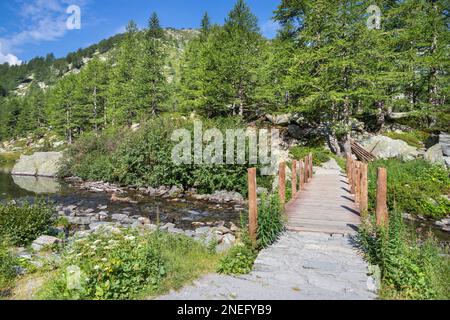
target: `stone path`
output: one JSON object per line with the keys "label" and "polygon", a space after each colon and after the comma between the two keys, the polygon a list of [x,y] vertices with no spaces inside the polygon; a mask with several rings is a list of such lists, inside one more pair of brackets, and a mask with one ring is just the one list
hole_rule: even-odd
{"label": "stone path", "polygon": [[354,246],[351,236],[338,235],[332,236],[319,233],[306,233],[286,232],[278,242],[269,248],[261,251],[255,263],[254,270],[248,275],[236,277],[213,274],[208,275],[177,292],[173,292],[159,298],[163,300],[253,300],[257,299],[270,300],[316,300],[320,299],[331,300],[359,300],[376,299],[372,277],[368,277],[368,267]]}
{"label": "stone path", "polygon": [[322,168],[316,168],[316,176],[287,208],[289,219],[287,226],[288,231],[273,246],[261,251],[250,274],[238,277],[210,274],[177,292],[173,292],[159,299],[192,300],[209,300],[228,299],[251,300],[259,299],[268,300],[314,300],[318,299],[333,300],[364,300],[377,298],[375,282],[368,274],[368,267],[354,242],[354,238],[360,218],[353,200],[349,193],[345,175],[342,174],[336,164]]}

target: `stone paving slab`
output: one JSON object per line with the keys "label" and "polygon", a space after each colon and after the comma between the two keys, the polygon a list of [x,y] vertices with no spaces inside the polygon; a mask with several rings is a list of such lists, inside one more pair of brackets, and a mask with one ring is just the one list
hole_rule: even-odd
{"label": "stone paving slab", "polygon": [[214,274],[207,275],[182,289],[178,292],[172,292],[158,299],[167,300],[254,300],[258,299],[271,300],[361,300],[377,299],[377,294],[369,289],[370,285],[373,281],[368,274],[368,267],[350,236],[336,235],[332,236],[318,233],[304,233],[286,232],[277,243],[270,247],[261,251],[255,263],[253,271],[247,275],[236,277]]}

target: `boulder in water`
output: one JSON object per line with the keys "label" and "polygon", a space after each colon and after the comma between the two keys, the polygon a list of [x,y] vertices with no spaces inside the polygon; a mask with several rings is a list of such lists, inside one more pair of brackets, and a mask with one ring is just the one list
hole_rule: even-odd
{"label": "boulder in water", "polygon": [[36,176],[49,177],[56,177],[58,170],[58,164],[62,157],[62,153],[58,152],[37,152],[30,156],[22,155],[20,159],[17,162],[12,171],[12,175]]}

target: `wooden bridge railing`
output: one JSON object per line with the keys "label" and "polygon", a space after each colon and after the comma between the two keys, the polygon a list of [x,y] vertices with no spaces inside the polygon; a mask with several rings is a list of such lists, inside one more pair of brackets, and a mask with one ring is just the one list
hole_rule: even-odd
{"label": "wooden bridge railing", "polygon": [[[292,161],[291,184],[292,193],[291,201],[297,197],[298,193],[305,189],[305,185],[313,178],[313,155],[310,153],[309,155],[299,161],[295,160]],[[248,193],[249,215],[249,232],[251,240],[256,244],[257,238],[258,220],[257,197],[257,193],[256,168],[250,168],[248,171]],[[279,185],[278,189],[280,201],[280,204],[284,210],[286,203],[286,163],[282,161],[279,165],[278,176]]]}
{"label": "wooden bridge railing", "polygon": [[[347,175],[350,187],[350,192],[354,195],[355,203],[359,207],[360,213],[363,218],[367,217],[368,211],[368,167],[367,163],[362,162],[355,160],[349,155],[347,155],[347,164],[346,162]],[[376,209],[376,223],[380,226],[387,226],[388,222],[387,195],[387,170],[384,168],[378,168],[377,177]]]}

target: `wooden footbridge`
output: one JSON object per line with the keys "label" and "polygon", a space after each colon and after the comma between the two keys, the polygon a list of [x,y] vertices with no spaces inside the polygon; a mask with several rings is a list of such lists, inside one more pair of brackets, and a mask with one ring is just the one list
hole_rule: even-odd
{"label": "wooden footbridge", "polygon": [[[294,160],[291,165],[290,186],[292,197],[286,203],[286,163],[280,163],[278,176],[280,201],[284,207],[287,218],[286,230],[298,232],[314,232],[330,234],[355,234],[362,219],[366,216],[368,209],[368,167],[367,163],[356,161],[349,154],[345,171],[337,168],[313,168],[313,156],[311,154],[298,161]],[[249,189],[249,231],[252,239],[257,240],[257,216],[256,169],[249,169],[248,177]],[[377,224],[387,224],[386,186],[386,169],[378,168],[377,197]]]}

